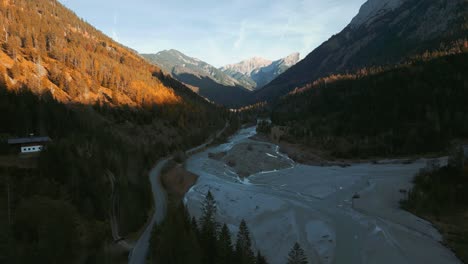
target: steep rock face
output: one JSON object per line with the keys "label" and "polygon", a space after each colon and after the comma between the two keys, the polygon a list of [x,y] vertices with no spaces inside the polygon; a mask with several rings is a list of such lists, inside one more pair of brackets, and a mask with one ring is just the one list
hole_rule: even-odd
{"label": "steep rock face", "polygon": [[208,77],[212,79],[220,84],[228,86],[235,86],[239,84],[236,80],[229,76],[225,74],[213,66],[196,58],[193,58],[186,55],[179,51],[173,49],[159,52],[156,54],[142,54],[142,56],[152,63],[157,65],[161,67],[166,73],[176,76],[183,73],[188,73],[196,75],[200,77]]}
{"label": "steep rock face", "polygon": [[354,17],[350,24],[351,27],[358,27],[364,24],[368,25],[389,11],[395,10],[397,8],[405,1],[403,0],[370,0],[363,4],[363,5],[360,9],[358,15]]}
{"label": "steep rock face", "polygon": [[447,42],[467,36],[467,2],[463,0],[369,0],[362,7],[359,13],[347,27],[338,34],[333,36],[313,51],[304,59],[291,68],[260,90],[256,92],[254,96],[256,101],[274,100],[296,88],[322,77],[332,74],[356,70],[365,67],[394,64],[398,63],[415,54],[439,48],[442,42]]}
{"label": "steep rock face", "polygon": [[162,68],[162,70],[176,79],[188,85],[195,92],[213,102],[230,107],[235,107],[241,105],[244,100],[249,96],[249,91],[245,89],[239,81],[211,65],[196,58],[190,57],[177,50],[166,50],[153,54],[142,54],[148,61]]}
{"label": "steep rock face", "polygon": [[252,90],[256,90],[264,86],[270,82],[275,78],[295,64],[300,60],[300,53],[294,53],[286,57],[275,61],[271,61],[260,57],[256,57],[234,64],[227,65],[219,69],[239,81],[245,88]]}
{"label": "steep rock face", "polygon": [[266,85],[279,75],[284,72],[299,61],[300,57],[299,53],[294,53],[282,59],[273,62],[269,65],[265,67],[259,69],[251,74],[251,78],[254,80],[257,85],[257,88],[260,88]]}
{"label": "steep rock face", "polygon": [[248,59],[235,64],[233,64],[227,65],[221,68],[221,70],[225,70],[229,69],[243,74],[248,75],[258,70],[271,64],[272,64],[272,61],[259,57],[255,57]]}

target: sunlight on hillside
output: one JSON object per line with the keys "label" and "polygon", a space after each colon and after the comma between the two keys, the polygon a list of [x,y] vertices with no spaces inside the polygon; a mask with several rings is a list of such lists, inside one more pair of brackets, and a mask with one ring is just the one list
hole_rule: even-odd
{"label": "sunlight on hillside", "polygon": [[152,104],[173,104],[181,101],[171,88],[166,87],[159,81],[153,77],[151,73],[160,71],[157,67],[149,65],[140,56],[117,43],[90,26],[59,4],[52,1],[38,0],[34,6],[23,0],[13,2],[3,1],[0,6],[0,23],[3,27],[3,33],[0,38],[2,49],[0,53],[0,81],[10,89],[16,90],[23,86],[27,86],[35,93],[51,92],[56,99],[62,102],[71,102],[88,104],[101,103],[117,106],[117,105],[140,106]]}

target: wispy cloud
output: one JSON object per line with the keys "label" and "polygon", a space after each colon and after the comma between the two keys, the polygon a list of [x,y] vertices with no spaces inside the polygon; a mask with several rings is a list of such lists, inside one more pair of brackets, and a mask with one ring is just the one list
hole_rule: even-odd
{"label": "wispy cloud", "polygon": [[[297,51],[305,56],[333,34],[337,33],[348,24],[366,0],[233,0],[229,1],[209,0],[190,1],[178,0],[166,1],[156,0],[152,1],[144,0],[102,0],[97,2],[93,0],[67,1],[61,0],[78,14],[103,31],[124,44],[141,52],[154,53],[164,49],[177,49],[191,56],[199,58],[217,66],[233,63],[254,56],[260,56],[270,59],[276,59]],[[110,8],[110,12],[102,12]]]}
{"label": "wispy cloud", "polygon": [[237,39],[234,43],[234,48],[236,49],[240,49],[244,41],[246,32],[246,23],[248,23],[244,20],[243,20],[240,27],[239,32],[238,38]]}
{"label": "wispy cloud", "polygon": [[113,21],[112,34],[112,38],[117,41],[119,41],[118,31],[117,27],[118,29],[118,19],[119,15],[116,11],[114,14]]}

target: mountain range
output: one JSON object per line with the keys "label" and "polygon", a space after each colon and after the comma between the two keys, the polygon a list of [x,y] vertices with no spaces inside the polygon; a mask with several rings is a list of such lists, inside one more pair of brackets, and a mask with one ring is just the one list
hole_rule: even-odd
{"label": "mountain range", "polygon": [[235,79],[207,63],[195,58],[190,57],[176,50],[167,50],[152,54],[142,54],[143,57],[153,64],[159,66],[166,73],[187,85],[195,92],[213,102],[230,107],[239,107],[242,103],[249,95],[249,91],[246,89]]}
{"label": "mountain range", "polygon": [[[201,144],[213,135],[227,138],[244,124],[271,110],[271,124],[264,121],[265,131],[276,125],[283,126],[280,143],[293,143],[335,157],[354,160],[429,153],[437,155],[447,152],[449,144],[468,139],[468,40],[468,0],[368,0],[349,25],[314,50],[301,61],[298,52],[275,61],[257,57],[219,68],[175,50],[141,55],[108,37],[55,0],[0,0],[0,124],[0,182],[6,194],[1,196],[0,226],[8,228],[0,234],[0,263],[121,263],[128,261],[127,239],[138,233],[153,214],[154,208],[148,173],[156,160],[170,164],[168,157],[175,156],[174,160],[184,160],[184,151]],[[454,186],[440,187],[443,180],[423,175],[413,183],[424,185],[428,192],[399,189],[411,182],[389,181],[398,183],[392,191],[397,194],[402,191],[418,205],[434,214],[438,224],[445,212],[455,213],[460,220],[445,227],[450,239],[444,241],[467,258],[465,240],[455,232],[466,220],[466,176],[440,174]],[[176,255],[201,250],[198,238],[188,242],[188,235],[201,234],[196,222],[170,216],[176,211],[169,208],[167,219],[184,227],[179,230],[163,223],[154,231],[167,235],[163,249],[173,244],[178,246],[166,251],[150,242],[151,250]],[[53,140],[39,156],[17,155],[4,139],[27,136],[32,133],[50,136]],[[388,235],[384,229],[376,232],[364,227],[374,235],[358,240],[367,244]],[[402,225],[393,230],[424,234]],[[215,104],[234,108],[259,103],[235,112]],[[23,168],[17,164],[32,158],[34,163]],[[349,231],[351,244],[355,233],[345,227],[336,232]],[[217,246],[209,246],[206,251],[217,255]],[[457,160],[447,172],[461,169]],[[350,251],[341,243],[335,250]],[[222,241],[214,232],[210,234],[214,241]],[[151,173],[157,180],[160,167]],[[268,108],[258,102],[271,102]],[[303,154],[292,153],[291,159]],[[459,212],[453,205],[464,207]],[[170,263],[185,263],[166,259]],[[187,232],[189,225],[196,230]]]}
{"label": "mountain range", "polygon": [[380,66],[397,64],[412,56],[428,50],[438,49],[441,45],[468,35],[468,28],[466,20],[468,10],[466,0],[368,0],[361,8],[359,12],[348,26],[315,49],[301,61],[286,71],[254,94],[254,101],[271,101],[295,89],[320,78],[333,74],[351,72],[366,67]]}
{"label": "mountain range", "polygon": [[219,68],[219,69],[199,59],[188,56],[177,50],[172,49],[162,51],[155,54],[140,54],[153,64],[158,66],[166,73],[187,85],[195,92],[213,102],[230,107],[238,107],[244,105],[251,97],[250,92],[257,90],[265,85],[299,61],[299,53],[294,53],[284,58],[274,61],[258,57],[253,58]]}
{"label": "mountain range", "polygon": [[271,61],[260,57],[256,57],[239,62],[239,63],[227,65],[219,69],[234,78],[240,82],[242,86],[243,86],[250,90],[257,90],[263,87],[289,68],[297,63],[300,59],[300,53],[293,53],[286,57],[275,61]]}

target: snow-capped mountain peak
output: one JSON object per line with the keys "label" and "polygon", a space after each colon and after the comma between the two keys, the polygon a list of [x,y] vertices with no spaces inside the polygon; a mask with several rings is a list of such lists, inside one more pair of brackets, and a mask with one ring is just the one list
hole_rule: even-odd
{"label": "snow-capped mountain peak", "polygon": [[389,11],[394,10],[400,6],[405,0],[369,0],[362,5],[359,12],[357,16],[354,17],[350,24],[351,27],[358,27],[362,25],[369,25],[373,21],[378,18],[382,15]]}

